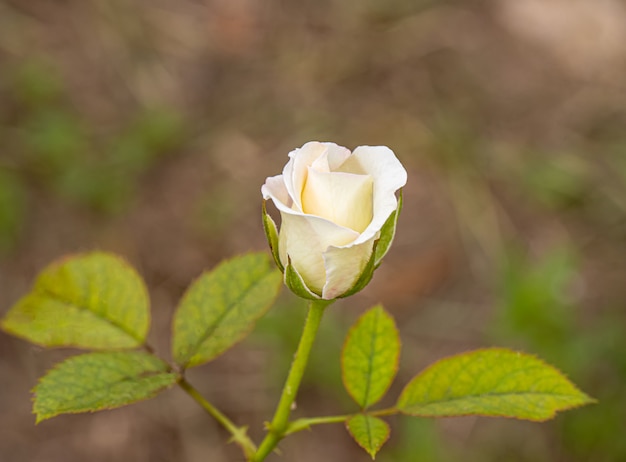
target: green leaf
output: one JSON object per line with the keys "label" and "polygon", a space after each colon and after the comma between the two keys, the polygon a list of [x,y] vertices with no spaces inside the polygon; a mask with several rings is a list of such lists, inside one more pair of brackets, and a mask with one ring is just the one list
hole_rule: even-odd
{"label": "green leaf", "polygon": [[403,197],[402,190],[400,190],[398,201],[398,205],[396,209],[388,218],[381,229],[381,232],[376,249],[375,267],[376,268],[381,264],[382,260],[389,250],[395,236],[396,229],[398,218],[402,208],[403,202]]}
{"label": "green leaf", "polygon": [[417,416],[432,417],[475,415],[511,417],[536,421],[542,421],[552,418],[557,412],[594,402],[594,400],[579,390],[558,370],[533,356],[505,349],[494,348],[469,352],[443,359],[432,365],[412,380],[404,389],[397,403],[397,408],[404,413]]}
{"label": "green leaf", "polygon": [[348,431],[357,443],[368,452],[372,459],[375,459],[376,454],[388,439],[390,435],[390,430],[388,424],[384,421],[378,418],[368,415],[359,414],[351,418],[346,424]]}
{"label": "green leaf", "polygon": [[286,268],[285,266],[284,281],[285,285],[296,295],[307,300],[321,300],[320,296],[310,290],[305,283],[301,276],[291,263],[290,258]]}
{"label": "green leaf", "polygon": [[231,347],[249,333],[257,320],[269,309],[280,289],[281,275],[271,266],[268,256],[262,253],[254,253],[231,259],[222,263],[212,271],[205,273],[191,285],[183,297],[174,318],[173,356],[178,364],[184,367],[193,367],[213,359]]}
{"label": "green leaf", "polygon": [[153,397],[156,393],[176,383],[178,375],[170,370],[166,363],[148,353],[137,351],[127,352],[95,352],[72,357],[57,365],[44,376],[34,390],[34,402],[33,411],[36,415],[37,423],[60,414],[87,412],[116,408]]}
{"label": "green leaf", "polygon": [[128,263],[116,256],[99,251],[63,259],[52,264],[40,273],[31,292],[16,303],[3,320],[2,327],[7,332],[47,347],[70,346],[94,349],[134,348],[144,343],[149,327],[150,319],[148,295],[142,279]]}
{"label": "green leaf", "polygon": [[401,345],[398,332],[393,319],[381,306],[377,306],[364,313],[350,330],[344,344],[341,357],[343,382],[348,392],[355,401],[364,409],[376,403],[385,394],[392,382],[397,372]]}
{"label": "green leaf", "polygon": [[280,259],[279,252],[278,234],[277,227],[274,221],[271,217],[267,212],[266,207],[266,201],[263,201],[262,210],[262,214],[264,230],[269,244],[272,255],[277,266],[282,273],[285,270]]}

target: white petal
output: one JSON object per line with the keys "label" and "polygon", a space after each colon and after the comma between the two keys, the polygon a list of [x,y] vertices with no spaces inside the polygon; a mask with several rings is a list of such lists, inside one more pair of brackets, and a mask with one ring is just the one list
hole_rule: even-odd
{"label": "white petal", "polygon": [[312,169],[316,171],[321,172],[329,173],[330,169],[328,159],[328,149],[323,154],[318,157],[311,165],[307,167],[307,177],[303,187],[306,187],[306,182],[308,182],[308,172]]}
{"label": "white petal", "polygon": [[372,177],[368,175],[361,175],[339,172],[326,173],[318,171],[309,166],[307,181],[302,193],[302,209],[304,213],[320,216],[342,226],[361,232],[366,229],[373,216],[373,190]]}
{"label": "white petal", "polygon": [[308,142],[300,148],[294,150],[289,153],[290,160],[283,169],[283,173],[287,189],[293,200],[294,208],[299,211],[302,211],[301,198],[302,190],[307,179],[307,168],[313,165],[319,158],[322,163],[317,165],[320,167],[324,165],[323,171],[328,171],[333,170],[344,162],[351,155],[349,150],[334,143],[324,142]]}
{"label": "white petal", "polygon": [[326,142],[322,143],[327,147],[328,151],[327,160],[328,158],[329,171],[335,171],[350,157],[351,153],[347,148],[338,145],[334,143]]}
{"label": "white petal", "polygon": [[359,244],[369,240],[378,233],[389,216],[397,207],[396,191],[406,184],[407,178],[407,172],[395,156],[392,150],[384,146],[361,146],[355,149],[351,157],[341,165],[339,171],[361,174],[367,174],[372,176],[374,185],[373,198],[373,218],[368,226],[354,244]]}
{"label": "white petal", "polygon": [[349,229],[341,227],[322,218],[298,213],[277,204],[277,206],[281,212],[281,224],[279,238],[279,252],[281,261],[285,266],[290,259],[294,267],[298,271],[309,288],[320,295],[326,281],[326,269],[324,265],[323,253],[331,246],[341,246],[348,245],[360,235]]}
{"label": "white petal", "polygon": [[283,173],[286,187],[293,201],[295,210],[302,211],[301,198],[302,190],[307,178],[307,168],[314,163],[317,158],[321,156],[326,152],[327,148],[324,144],[317,142],[308,142],[300,148],[294,150],[289,153],[290,161],[284,166]]}
{"label": "white petal", "polygon": [[261,191],[264,199],[266,200],[271,198],[275,203],[278,201],[284,204],[286,207],[291,208],[291,199],[287,190],[283,179],[283,175],[278,175],[276,176],[267,178],[265,184],[262,186]]}
{"label": "white petal", "polygon": [[332,299],[341,295],[352,288],[364,270],[371,256],[375,237],[361,244],[342,247],[335,247],[331,246],[324,254],[324,262],[326,269],[326,283],[323,288],[322,293],[322,298],[327,299]]}

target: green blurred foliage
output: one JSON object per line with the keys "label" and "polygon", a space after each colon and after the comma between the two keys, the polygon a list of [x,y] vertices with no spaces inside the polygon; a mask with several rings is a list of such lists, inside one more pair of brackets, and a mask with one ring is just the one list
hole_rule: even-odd
{"label": "green blurred foliage", "polygon": [[109,167],[123,170],[131,174],[140,173],[147,169],[160,159],[163,155],[180,146],[183,141],[184,130],[182,117],[174,111],[163,108],[164,109],[145,109],[138,112],[118,136],[113,138],[107,149]]}
{"label": "green blurred foliage", "polygon": [[28,114],[22,128],[21,141],[29,166],[44,178],[53,181],[60,176],[71,166],[81,162],[89,153],[88,135],[86,129],[76,115],[70,112],[65,108],[43,108]]}
{"label": "green blurred foliage", "polygon": [[410,417],[402,417],[395,420],[392,424],[392,434],[390,442],[379,455],[377,458],[383,462],[406,461],[415,460],[421,462],[444,462],[452,459],[442,444],[435,420]]}
{"label": "green blurred foliage", "polygon": [[25,188],[19,177],[10,171],[0,168],[0,256],[8,251],[17,243],[23,225],[23,221],[26,215],[27,195]]}
{"label": "green blurred foliage", "polygon": [[216,235],[226,231],[236,216],[237,209],[236,198],[231,194],[229,185],[225,182],[216,182],[210,186],[209,190],[196,202],[194,210],[194,222],[200,231],[208,235]]}
{"label": "green blurred foliage", "polygon": [[[576,259],[570,250],[565,248],[555,250],[543,256],[539,262],[533,263],[519,251],[513,251],[508,255],[501,273],[499,302],[503,308],[497,312],[498,320],[498,337],[503,340],[513,338],[521,332],[529,345],[540,349],[545,358],[550,361],[561,359],[567,352],[563,342],[572,337],[576,312],[573,298],[569,294],[576,275]],[[576,365],[576,361],[569,361],[568,364]]]}
{"label": "green blurred foliage", "polygon": [[8,71],[9,79],[14,96],[17,102],[24,105],[27,108],[37,108],[55,102],[63,94],[63,85],[62,78],[48,60],[42,57],[32,56]]}
{"label": "green blurred foliage", "polygon": [[525,163],[521,178],[522,184],[528,196],[535,198],[548,207],[559,208],[575,207],[582,204],[584,200],[589,187],[587,179],[589,168],[580,157],[572,155],[556,155],[544,154],[531,156]]}
{"label": "green blurred foliage", "polygon": [[142,175],[156,164],[164,155],[177,149],[185,142],[184,120],[177,111],[164,107],[155,108],[139,107],[110,133],[102,134],[71,105],[61,77],[52,64],[41,58],[32,58],[18,64],[7,72],[10,77],[6,84],[13,101],[17,130],[10,124],[0,125],[0,136],[7,139],[14,149],[9,154],[18,167],[13,176],[20,178],[32,177],[57,194],[59,199],[90,208],[98,212],[107,214],[121,212],[131,203]]}

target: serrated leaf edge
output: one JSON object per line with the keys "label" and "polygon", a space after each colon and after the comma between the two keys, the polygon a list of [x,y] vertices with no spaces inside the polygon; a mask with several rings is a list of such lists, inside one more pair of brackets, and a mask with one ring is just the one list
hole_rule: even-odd
{"label": "serrated leaf edge", "polygon": [[[214,272],[224,264],[251,255],[256,255],[265,257],[269,271],[249,288],[249,290],[264,282],[267,278],[272,276],[275,270],[271,267],[270,262],[266,254],[262,252],[252,252],[237,255],[223,260],[212,268],[204,271],[190,283],[177,304],[174,316],[172,319],[172,337],[175,333],[174,327],[178,310],[186,297],[193,287],[204,277]],[[277,289],[272,299],[267,305],[251,322],[249,328],[241,332],[240,334],[227,349],[221,352],[216,355],[198,362],[194,362],[193,359],[197,353],[187,357],[184,362],[179,362],[174,351],[172,353],[174,360],[183,370],[205,364],[215,359],[220,356],[240,342],[254,329],[257,321],[270,310],[280,291],[280,285],[277,284]],[[197,351],[216,329],[205,329],[210,332],[202,336],[202,340],[195,343],[195,350]],[[220,321],[228,314],[228,310],[219,317]],[[242,297],[240,296],[235,304],[239,302]],[[215,322],[216,327],[220,322]],[[174,342],[172,342],[172,350],[174,346]]]}
{"label": "serrated leaf edge", "polygon": [[[598,402],[578,388],[563,372],[549,363],[535,355],[511,349],[498,347],[483,348],[472,350],[442,358],[428,366],[412,378],[402,390],[396,403],[395,407],[401,414],[418,417],[460,417],[469,416],[498,417],[537,422],[545,422],[554,418],[558,412],[574,409],[590,404]],[[503,414],[469,413],[431,414],[427,413],[411,412],[404,410],[400,407],[399,402],[405,391],[412,382],[433,368],[437,366],[440,362],[461,356],[488,351],[501,351],[511,353],[515,353],[534,358],[543,365],[552,369],[573,386],[575,390],[579,392],[582,399],[580,403],[565,406],[551,411],[550,415],[545,418],[520,417]],[[552,394],[556,396],[563,396],[572,397],[572,395]],[[547,395],[550,393],[535,393],[539,395]],[[506,393],[506,395],[514,394],[516,393]],[[447,403],[456,400],[448,400]],[[495,394],[490,395],[495,397]]]}
{"label": "serrated leaf edge", "polygon": [[[117,406],[107,406],[93,410],[77,410],[63,411],[56,414],[40,416],[33,408],[37,398],[37,388],[48,375],[51,372],[57,370],[68,360],[83,356],[97,354],[104,354],[108,352],[120,352],[116,350],[110,350],[108,351],[98,351],[80,354],[69,357],[64,360],[57,363],[47,370],[44,375],[38,378],[37,383],[30,391],[31,395],[31,401],[33,404],[32,414],[36,416],[35,425],[60,415],[73,414],[83,414],[87,413],[91,414],[102,411],[109,410],[118,409],[122,407],[148,400],[153,398],[161,392],[171,388],[178,383],[181,377],[177,372],[172,370],[168,364],[160,358],[150,355],[157,359],[167,366],[167,370],[155,373],[154,375],[163,374],[171,375],[176,379],[170,384],[155,390],[146,396],[130,403]],[[141,350],[128,350],[126,351],[121,351],[121,353],[141,352]]]}

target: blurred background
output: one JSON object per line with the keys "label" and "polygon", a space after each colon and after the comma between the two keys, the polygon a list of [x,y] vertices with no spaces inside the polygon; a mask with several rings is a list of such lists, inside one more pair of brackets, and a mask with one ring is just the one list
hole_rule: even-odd
{"label": "blurred background", "polygon": [[[479,347],[498,345],[530,351],[556,365],[600,403],[563,414],[545,424],[471,417],[435,420],[392,417],[392,437],[377,459],[383,462],[508,461],[604,462],[626,460],[626,311],[626,3],[616,0],[357,0],[263,0],[1,0],[0,5],[0,316],[27,292],[38,270],[64,254],[100,249],[116,252],[130,260],[147,280],[154,310],[151,342],[169,359],[169,324],[178,299],[192,279],[227,256],[267,248],[260,220],[260,187],[266,177],[280,172],[290,151],[310,140],[333,141],[350,148],[365,144],[390,146],[410,172],[395,245],[365,292],[335,305],[326,316],[294,416],[347,413],[355,410],[341,384],[338,353],[348,327],[362,311],[381,300],[397,319],[404,345],[400,372],[386,406],[413,375],[437,358]],[[147,461],[214,462],[242,460],[237,446],[225,444],[229,436],[180,390],[173,389],[152,400],[128,408],[89,415],[62,416],[35,426],[29,391],[47,368],[76,351],[46,351],[0,332],[0,458],[1,462]],[[304,319],[304,305],[284,290],[277,304],[248,339],[212,363],[190,371],[190,379],[209,399],[258,439],[273,410]],[[272,461],[369,461],[340,425],[326,425],[287,438]]]}

